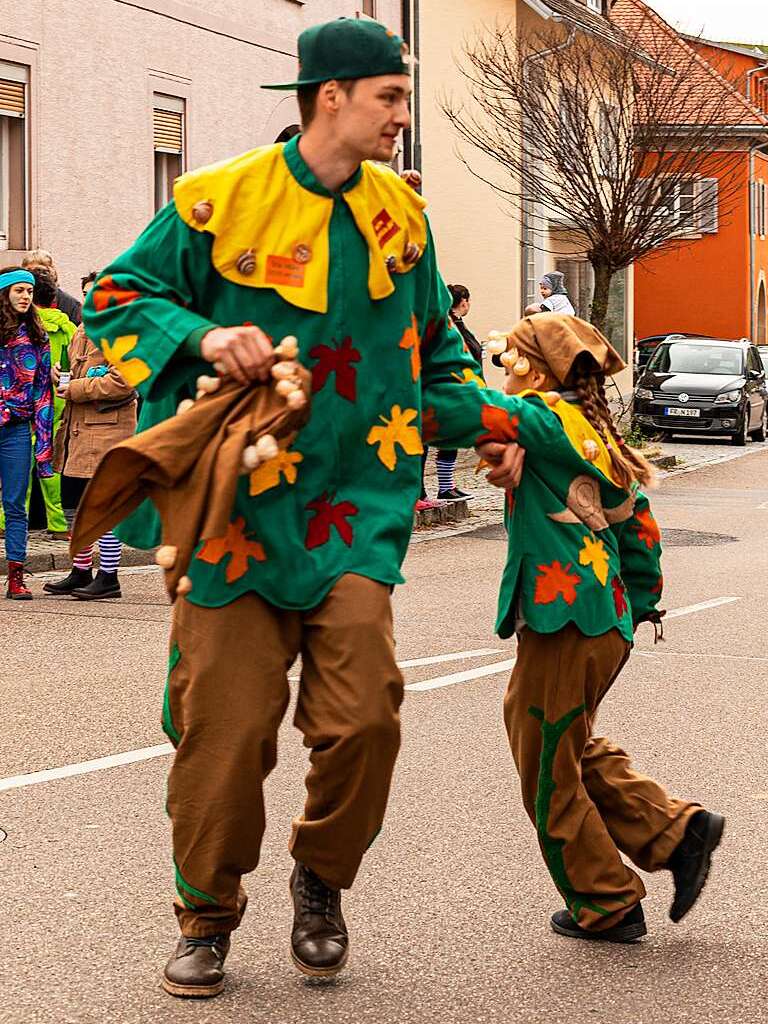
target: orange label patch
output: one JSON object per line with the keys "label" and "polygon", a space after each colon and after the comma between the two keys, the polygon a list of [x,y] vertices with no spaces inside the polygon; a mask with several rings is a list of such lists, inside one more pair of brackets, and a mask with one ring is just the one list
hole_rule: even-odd
{"label": "orange label patch", "polygon": [[393,219],[386,209],[382,209],[373,219],[372,224],[380,246],[382,248],[397,234],[401,231],[400,227]]}
{"label": "orange label patch", "polygon": [[267,284],[287,286],[300,288],[304,286],[305,280],[305,265],[299,263],[292,258],[270,255],[267,258],[265,280]]}

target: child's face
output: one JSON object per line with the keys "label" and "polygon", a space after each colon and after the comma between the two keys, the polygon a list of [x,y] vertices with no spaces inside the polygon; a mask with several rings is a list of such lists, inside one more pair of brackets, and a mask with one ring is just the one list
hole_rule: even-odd
{"label": "child's face", "polygon": [[552,295],[552,289],[542,283],[539,288],[542,298],[546,299]]}
{"label": "child's face", "polygon": [[505,380],[504,390],[506,394],[515,395],[527,390],[533,390],[538,391],[543,390],[544,386],[547,382],[546,377],[540,372],[532,368],[526,376],[518,376],[511,370],[507,370]]}

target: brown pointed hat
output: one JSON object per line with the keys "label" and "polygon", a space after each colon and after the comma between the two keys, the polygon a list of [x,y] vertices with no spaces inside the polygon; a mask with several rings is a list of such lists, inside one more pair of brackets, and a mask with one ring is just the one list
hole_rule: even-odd
{"label": "brown pointed hat", "polygon": [[[614,374],[625,368],[626,364],[604,335],[592,325],[576,316],[545,312],[523,318],[507,335],[508,349],[516,348],[520,354],[546,364],[555,378],[563,385],[568,385],[574,362],[580,355],[587,353],[594,361],[594,373]],[[500,358],[494,355],[493,362],[500,366]]]}

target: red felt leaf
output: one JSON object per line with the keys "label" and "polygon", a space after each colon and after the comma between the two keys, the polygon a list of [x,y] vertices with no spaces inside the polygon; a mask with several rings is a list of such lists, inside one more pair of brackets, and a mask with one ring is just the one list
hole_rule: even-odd
{"label": "red felt leaf", "polygon": [[421,433],[422,442],[427,445],[437,437],[439,433],[439,429],[434,408],[430,406],[422,412]]}
{"label": "red felt leaf", "polygon": [[488,432],[478,437],[475,443],[480,444],[490,441],[503,443],[516,442],[519,437],[519,416],[510,416],[506,410],[496,406],[484,405],[481,412],[481,419]]}
{"label": "red felt leaf", "polygon": [[650,592],[655,595],[659,595],[662,593],[664,585],[664,579],[663,575],[660,575],[655,585]]}
{"label": "red felt leaf", "polygon": [[353,539],[353,529],[347,519],[357,515],[359,510],[354,504],[348,501],[343,501],[334,505],[326,492],[325,493],[318,498],[308,503],[306,507],[315,513],[314,517],[309,521],[305,543],[306,548],[310,550],[323,545],[329,541],[332,527],[336,529],[340,537],[347,546],[351,546]]}
{"label": "red felt leaf", "polygon": [[626,589],[625,585],[620,577],[615,576],[611,582],[614,603],[617,616],[620,618],[627,612],[628,607],[626,597]]}
{"label": "red felt leaf", "polygon": [[424,331],[421,343],[422,352],[429,347],[434,340],[439,331],[443,329],[445,322],[444,318],[433,318],[428,321]]}
{"label": "red felt leaf", "polygon": [[571,573],[572,565],[570,562],[564,569],[559,561],[555,561],[549,565],[542,565],[536,566],[542,575],[537,576],[534,600],[535,604],[553,604],[561,595],[567,604],[571,605],[575,602],[577,595],[576,588],[581,582],[581,577],[575,573]]}
{"label": "red felt leaf", "polygon": [[336,393],[352,402],[356,402],[356,368],[351,364],[359,362],[362,358],[359,351],[353,347],[352,337],[346,336],[340,346],[334,341],[332,346],[321,344],[310,350],[310,357],[319,360],[312,370],[312,387],[313,393],[320,391],[325,385],[331,373],[336,373],[335,381]]}

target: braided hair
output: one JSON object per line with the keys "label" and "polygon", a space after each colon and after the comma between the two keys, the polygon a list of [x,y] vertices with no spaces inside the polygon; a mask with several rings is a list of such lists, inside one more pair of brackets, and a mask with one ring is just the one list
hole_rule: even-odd
{"label": "braided hair", "polygon": [[584,416],[596,431],[607,447],[616,479],[623,488],[630,490],[635,483],[652,487],[655,477],[653,467],[646,459],[627,444],[617,431],[604,388],[605,374],[594,372],[594,361],[585,354],[578,357],[571,372],[571,380]]}

